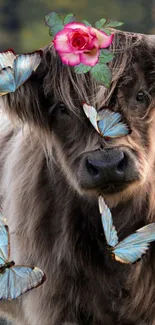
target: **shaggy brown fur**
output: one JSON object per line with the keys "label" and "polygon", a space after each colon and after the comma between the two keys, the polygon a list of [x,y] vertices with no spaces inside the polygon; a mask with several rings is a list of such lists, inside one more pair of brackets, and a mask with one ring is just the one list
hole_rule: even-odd
{"label": "shaggy brown fur", "polygon": [[[107,148],[122,147],[134,154],[136,167],[140,178],[132,183],[119,193],[105,194],[104,196],[112,211],[114,221],[121,239],[142,225],[155,220],[155,147],[154,143],[155,125],[155,47],[149,38],[144,36],[118,32],[112,49],[117,53],[112,65],[113,79],[110,92],[99,86],[88,75],[75,75],[70,67],[63,66],[52,47],[47,47],[44,51],[42,62],[36,73],[21,87],[13,94],[3,97],[2,104],[4,110],[10,118],[13,125],[3,116],[0,123],[0,172],[1,204],[7,217],[11,235],[12,258],[19,264],[36,265],[45,271],[47,280],[43,286],[24,295],[12,303],[1,305],[3,311],[12,312],[21,325],[60,325],[68,323],[75,323],[79,325],[134,325],[155,325],[155,255],[154,244],[142,260],[131,266],[121,264],[112,260],[107,250],[96,199],[99,194],[97,190],[87,191],[82,188],[78,174],[81,158],[84,153],[93,152],[102,146],[103,150]],[[99,108],[107,106],[116,111],[120,111],[128,122],[132,131],[129,136],[116,140],[106,141],[98,135],[84,115],[81,104],[85,101]],[[137,95],[141,89],[145,94],[141,101]]]}

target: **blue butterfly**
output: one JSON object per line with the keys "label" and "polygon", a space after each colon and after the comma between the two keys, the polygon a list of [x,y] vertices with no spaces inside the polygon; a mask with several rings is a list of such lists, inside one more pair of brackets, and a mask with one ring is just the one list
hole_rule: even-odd
{"label": "blue butterfly", "polygon": [[39,51],[34,53],[28,54],[22,54],[17,56],[10,50],[8,50],[8,51],[0,53],[0,96],[2,96],[12,92],[14,92],[32,75],[32,72],[36,70],[39,65],[41,61],[41,52]]}
{"label": "blue butterfly", "polygon": [[89,105],[85,104],[83,104],[83,109],[86,115],[89,119],[91,123],[99,134],[105,137],[110,138],[115,138],[127,135],[129,133],[129,129],[127,125],[125,123],[121,122],[122,118],[121,114],[117,112],[112,112],[112,111],[108,109],[104,109],[100,112],[98,113],[94,107]]}
{"label": "blue butterfly", "polygon": [[11,300],[16,298],[28,291],[41,285],[45,280],[45,275],[43,271],[37,267],[31,267],[15,265],[15,261],[9,261],[10,253],[10,244],[9,231],[5,220],[0,212],[0,300]]}
{"label": "blue butterfly", "polygon": [[142,257],[143,254],[145,254],[149,247],[149,243],[155,241],[155,223],[152,223],[145,226],[139,229],[134,233],[130,235],[120,242],[119,243],[118,238],[116,230],[114,224],[113,226],[112,216],[110,210],[105,203],[102,197],[99,197],[99,209],[101,214],[101,218],[104,231],[107,243],[110,247],[110,248],[112,255],[115,259],[117,261],[128,264],[133,263]]}

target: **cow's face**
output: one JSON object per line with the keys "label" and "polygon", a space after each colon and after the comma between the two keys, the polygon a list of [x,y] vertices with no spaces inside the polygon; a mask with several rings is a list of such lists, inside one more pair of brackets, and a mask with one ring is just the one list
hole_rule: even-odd
{"label": "cow's face", "polygon": [[[23,120],[29,121],[30,126],[35,124],[46,138],[48,142],[48,149],[52,149],[52,156],[63,172],[67,177],[68,181],[80,194],[84,193],[91,197],[101,194],[113,205],[131,196],[135,197],[142,191],[146,193],[153,182],[154,176],[155,150],[154,140],[155,126],[155,110],[154,106],[155,90],[154,84],[155,76],[155,49],[144,39],[134,44],[130,34],[121,42],[117,42],[116,36],[115,48],[119,50],[112,65],[113,79],[111,90],[107,95],[104,87],[100,87],[88,76],[77,75],[69,68],[63,65],[54,51],[47,50],[43,63],[43,70],[37,72],[39,77],[35,76],[15,93],[9,96],[9,113],[15,113]],[[99,110],[107,107],[112,110],[120,113],[131,129],[131,134],[118,139],[108,140],[99,135],[85,115],[82,105],[83,101],[93,105]]]}
{"label": "cow's face", "polygon": [[[110,109],[120,112],[127,122],[131,130],[130,134],[119,139],[107,140],[100,136],[86,117],[82,107],[82,103],[77,99],[75,112],[63,102],[59,102],[51,108],[51,124],[53,132],[53,140],[55,151],[62,168],[72,186],[73,186],[81,193],[85,192],[91,195],[97,195],[102,194],[109,199],[125,199],[132,195],[136,196],[142,187],[147,192],[147,185],[154,176],[155,149],[154,140],[155,121],[154,96],[154,86],[155,52],[153,56],[153,49],[149,51],[144,42],[131,50],[129,54],[131,57],[122,77],[118,80],[117,84],[105,105]],[[105,109],[103,104],[99,109]]]}

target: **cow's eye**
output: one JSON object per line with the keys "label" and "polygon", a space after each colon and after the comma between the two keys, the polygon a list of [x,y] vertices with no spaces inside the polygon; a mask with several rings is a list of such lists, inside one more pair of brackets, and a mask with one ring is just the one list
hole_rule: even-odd
{"label": "cow's eye", "polygon": [[68,110],[65,104],[61,102],[57,103],[54,103],[51,107],[50,105],[49,111],[49,115],[56,116],[61,114],[62,115],[69,114]]}
{"label": "cow's eye", "polygon": [[64,103],[60,103],[58,106],[58,108],[61,114],[68,114],[68,110]]}
{"label": "cow's eye", "polygon": [[146,97],[146,95],[144,91],[139,91],[137,95],[136,100],[140,102],[143,102]]}

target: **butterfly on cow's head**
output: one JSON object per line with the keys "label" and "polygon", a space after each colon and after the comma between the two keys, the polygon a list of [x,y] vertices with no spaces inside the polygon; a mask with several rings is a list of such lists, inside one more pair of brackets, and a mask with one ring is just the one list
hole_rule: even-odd
{"label": "butterfly on cow's head", "polygon": [[83,105],[83,109],[85,114],[90,121],[93,126],[100,135],[106,138],[116,138],[124,136],[128,134],[130,130],[126,123],[122,122],[122,117],[120,113],[118,112],[114,112],[107,108],[105,108],[98,112],[97,111],[94,107],[84,103]]}
{"label": "butterfly on cow's head", "polygon": [[23,84],[29,79],[32,74],[38,67],[41,61],[41,57],[42,53],[41,51],[37,51],[29,54],[25,54],[17,55],[11,50],[6,50],[8,51],[2,52],[0,54],[0,96],[6,95],[6,94],[14,92]]}

